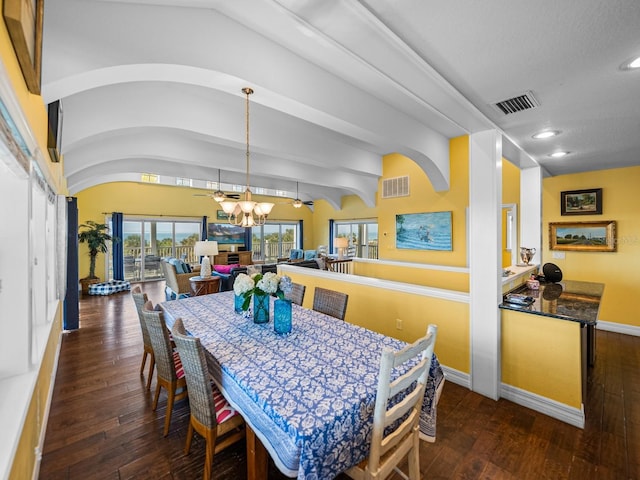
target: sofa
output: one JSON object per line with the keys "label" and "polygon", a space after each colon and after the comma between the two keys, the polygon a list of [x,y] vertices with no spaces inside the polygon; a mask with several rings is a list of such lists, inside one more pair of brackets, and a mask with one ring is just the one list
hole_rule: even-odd
{"label": "sofa", "polygon": [[[228,291],[233,289],[233,285],[237,276],[242,273],[248,274],[248,266],[238,266],[231,269],[228,275],[224,275],[219,273],[213,273],[221,276],[221,284],[220,291]],[[289,262],[279,263],[299,267],[320,269],[322,266],[319,259],[312,259],[310,260],[302,260],[294,262]],[[272,272],[277,274],[277,268],[279,264],[273,264],[253,265],[252,268],[258,270],[262,273]]]}

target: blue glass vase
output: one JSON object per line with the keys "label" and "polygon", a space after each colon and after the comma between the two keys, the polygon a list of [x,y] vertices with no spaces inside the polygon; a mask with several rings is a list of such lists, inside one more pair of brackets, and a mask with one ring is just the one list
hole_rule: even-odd
{"label": "blue glass vase", "polygon": [[234,298],[234,311],[237,313],[241,313],[243,312],[242,308],[244,301],[244,297],[241,295],[235,295]]}
{"label": "blue glass vase", "polygon": [[269,307],[270,309],[269,295],[265,294],[260,294],[254,293],[253,298],[253,315],[254,323],[260,324],[269,322]]}
{"label": "blue glass vase", "polygon": [[290,300],[282,299],[277,299],[274,303],[274,329],[277,334],[287,334],[291,332],[292,328],[292,304]]}

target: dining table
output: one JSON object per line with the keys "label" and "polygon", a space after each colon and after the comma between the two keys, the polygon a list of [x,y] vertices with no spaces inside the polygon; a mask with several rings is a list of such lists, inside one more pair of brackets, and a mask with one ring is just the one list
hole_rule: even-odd
{"label": "dining table", "polygon": [[[292,331],[286,335],[274,332],[272,296],[269,323],[255,324],[249,314],[234,312],[234,291],[230,291],[164,302],[160,304],[170,329],[176,319],[181,318],[189,334],[199,338],[205,351],[211,376],[228,401],[245,419],[247,426],[247,470],[249,479],[266,478],[269,454],[278,469],[287,476],[301,479],[331,479],[365,459],[368,455],[381,352],[386,347],[397,351],[406,346],[405,342],[297,305],[292,303]],[[434,353],[432,360],[420,418],[420,433],[422,440],[435,441],[437,401],[444,383],[443,371]]]}

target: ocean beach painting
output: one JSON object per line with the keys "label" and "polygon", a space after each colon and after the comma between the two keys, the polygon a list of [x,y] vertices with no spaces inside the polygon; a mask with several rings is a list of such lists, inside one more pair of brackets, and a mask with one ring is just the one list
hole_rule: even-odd
{"label": "ocean beach painting", "polygon": [[400,214],[396,215],[396,247],[400,249],[434,250],[443,251],[452,251],[452,211],[446,211],[444,212],[433,212],[410,214]]}

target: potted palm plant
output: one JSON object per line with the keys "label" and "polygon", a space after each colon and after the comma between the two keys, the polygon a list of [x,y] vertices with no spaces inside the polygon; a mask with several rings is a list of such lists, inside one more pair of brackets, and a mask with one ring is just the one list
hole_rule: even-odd
{"label": "potted palm plant", "polygon": [[108,241],[117,241],[108,232],[108,225],[94,222],[90,220],[79,226],[79,230],[78,239],[80,243],[86,243],[89,250],[90,261],[89,274],[87,277],[80,279],[83,294],[88,294],[88,289],[91,284],[99,283],[100,279],[95,274],[96,256],[100,253],[108,253]]}

